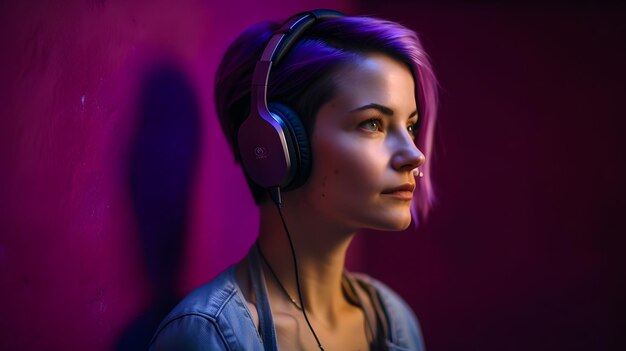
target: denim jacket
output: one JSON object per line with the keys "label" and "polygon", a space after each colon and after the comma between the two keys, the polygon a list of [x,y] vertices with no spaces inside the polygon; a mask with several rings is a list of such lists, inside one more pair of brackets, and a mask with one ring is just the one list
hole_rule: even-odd
{"label": "denim jacket", "polygon": [[[258,253],[253,246],[248,256],[250,265],[252,287],[257,297],[257,308],[259,319],[259,331],[255,325],[245,299],[237,283],[235,275],[235,265],[231,266],[210,282],[194,290],[171,311],[161,323],[150,343],[150,351],[176,350],[178,351],[213,350],[278,351],[276,336],[263,275],[259,262]],[[423,351],[424,347],[418,322],[410,307],[394,292],[384,284],[366,275],[349,273],[354,278],[374,289],[377,294],[387,322],[387,338],[384,342],[390,351],[402,351],[406,350]]]}

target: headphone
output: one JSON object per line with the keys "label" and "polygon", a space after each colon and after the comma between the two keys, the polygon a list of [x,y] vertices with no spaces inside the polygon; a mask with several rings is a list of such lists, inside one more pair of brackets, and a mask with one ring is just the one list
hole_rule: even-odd
{"label": "headphone", "polygon": [[267,92],[270,70],[278,63],[309,27],[317,21],[328,18],[345,17],[342,13],[331,10],[315,10],[297,14],[287,19],[271,37],[255,67],[252,79],[250,113],[240,126],[237,135],[238,152],[245,172],[252,181],[263,188],[277,188],[285,190],[291,190],[303,184],[309,175],[311,167],[311,150],[305,128],[302,121],[290,107],[279,103],[267,103]]}

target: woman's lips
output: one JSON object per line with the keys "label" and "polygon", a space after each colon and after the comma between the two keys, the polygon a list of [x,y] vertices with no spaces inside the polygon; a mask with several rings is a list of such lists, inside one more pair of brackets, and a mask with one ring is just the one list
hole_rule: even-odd
{"label": "woman's lips", "polygon": [[389,189],[383,191],[382,194],[387,197],[391,197],[396,198],[402,200],[412,200],[413,194],[415,188],[415,184],[407,183],[402,185]]}
{"label": "woman's lips", "polygon": [[413,194],[412,192],[406,191],[398,191],[394,192],[388,193],[383,193],[383,196],[396,198],[402,200],[412,200]]}

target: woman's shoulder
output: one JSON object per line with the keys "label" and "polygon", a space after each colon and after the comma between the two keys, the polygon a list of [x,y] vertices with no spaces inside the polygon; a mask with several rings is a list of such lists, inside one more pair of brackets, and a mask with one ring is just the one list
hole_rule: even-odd
{"label": "woman's shoulder", "polygon": [[258,343],[258,334],[235,279],[234,266],[231,266],[209,282],[193,290],[163,319],[151,341],[150,350],[210,350],[231,349],[233,344],[241,346],[243,334],[251,336],[247,341],[243,338],[244,344],[249,343],[254,344]]}
{"label": "woman's shoulder", "polygon": [[193,290],[182,300],[175,307],[168,316],[170,318],[179,315],[192,313],[205,315],[207,318],[214,319],[222,312],[223,305],[229,301],[238,290],[237,284],[233,275],[233,265],[218,275],[209,282]]}
{"label": "woman's shoulder", "polygon": [[366,274],[360,273],[350,273],[359,283],[371,288],[375,291],[381,304],[383,311],[387,318],[390,327],[389,330],[391,342],[395,349],[420,350],[424,350],[424,344],[420,326],[418,320],[413,311],[403,298],[398,295],[393,289],[381,281]]}

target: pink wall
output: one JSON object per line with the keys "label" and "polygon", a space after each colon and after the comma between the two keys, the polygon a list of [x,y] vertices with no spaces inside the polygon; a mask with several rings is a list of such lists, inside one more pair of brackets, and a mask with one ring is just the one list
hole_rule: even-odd
{"label": "pink wall", "polygon": [[[212,102],[212,79],[217,63],[229,42],[249,24],[268,18],[281,19],[309,6],[289,1],[220,1],[71,1],[38,4],[14,2],[0,5],[0,48],[0,178],[0,350],[76,350],[143,349],[135,344],[137,338],[154,331],[154,322],[181,295],[210,278],[242,255],[255,236],[256,210],[215,121]],[[316,6],[350,10],[349,0],[317,1]]]}
{"label": "pink wall", "polygon": [[427,224],[417,235],[370,235],[363,251],[373,253],[364,268],[374,276],[382,278],[409,300],[420,318],[429,350],[625,350],[624,331],[626,261],[624,255],[626,227],[623,220],[626,209],[625,117],[623,100],[626,95],[626,6],[613,4],[547,5],[542,2],[470,5],[452,3],[423,5],[401,0],[384,2],[364,1],[358,11],[391,18],[417,30],[423,37],[441,83],[441,122],[433,172],[440,200]]}

